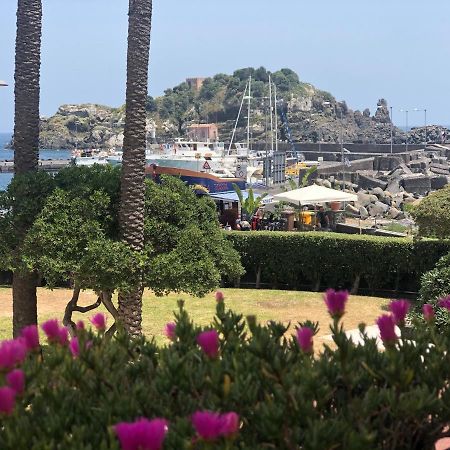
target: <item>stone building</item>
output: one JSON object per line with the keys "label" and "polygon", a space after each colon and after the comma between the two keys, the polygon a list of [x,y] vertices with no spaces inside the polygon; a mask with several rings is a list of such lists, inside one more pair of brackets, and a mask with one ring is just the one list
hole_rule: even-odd
{"label": "stone building", "polygon": [[217,125],[213,124],[195,124],[191,125],[187,128],[187,132],[189,139],[196,141],[206,142],[207,141],[214,141],[218,140],[218,129]]}
{"label": "stone building", "polygon": [[186,82],[190,87],[190,88],[198,92],[201,88],[206,78],[199,77],[196,77],[192,78],[188,78],[187,77]]}

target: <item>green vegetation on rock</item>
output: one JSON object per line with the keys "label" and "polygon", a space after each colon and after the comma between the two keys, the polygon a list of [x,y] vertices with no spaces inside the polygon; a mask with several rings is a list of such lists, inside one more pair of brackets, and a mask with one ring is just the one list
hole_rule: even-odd
{"label": "green vegetation on rock", "polygon": [[[286,113],[293,140],[312,142],[338,142],[343,124],[344,140],[354,142],[388,142],[390,138],[390,123],[387,101],[380,99],[374,117],[367,108],[364,112],[350,110],[345,101],[337,101],[330,93],[317,89],[311,84],[301,81],[298,75],[288,67],[271,73],[263,67],[238,69],[232,75],[218,74],[204,80],[199,90],[184,82],[172,88],[166,89],[163,95],[155,98],[148,96],[147,109],[147,128],[155,130],[159,143],[178,137],[185,137],[189,125],[200,123],[214,123],[218,124],[220,140],[226,141],[230,139],[244,91],[250,76],[252,77],[252,115],[251,119],[252,135],[255,141],[264,140],[265,124],[265,113],[268,109],[269,73],[277,88],[279,113]],[[124,109],[90,104],[80,105],[62,105],[54,116],[41,121],[41,146],[49,148],[100,147],[109,148],[123,146]],[[243,114],[238,124],[236,140],[246,139],[246,122]],[[286,126],[279,121],[279,135],[282,141],[287,139]],[[394,127],[394,138],[399,142],[402,138],[402,132]]]}

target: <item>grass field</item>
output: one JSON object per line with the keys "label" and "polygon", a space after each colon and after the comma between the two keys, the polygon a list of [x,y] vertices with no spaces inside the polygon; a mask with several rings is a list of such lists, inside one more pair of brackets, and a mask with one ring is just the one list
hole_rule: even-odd
{"label": "grass field", "polygon": [[[329,334],[329,326],[330,320],[320,293],[264,290],[223,289],[227,306],[245,315],[255,314],[260,322],[274,320],[294,323],[308,319],[320,322],[320,331],[317,337],[319,341],[325,336]],[[143,312],[143,331],[148,336],[155,335],[159,344],[166,342],[163,332],[164,325],[173,319],[173,311],[177,309],[177,299],[181,298],[185,300],[187,310],[195,322],[201,325],[209,324],[215,311],[215,302],[213,293],[203,298],[197,298],[183,294],[172,294],[166,297],[156,297],[149,290],[144,293]],[[371,326],[387,304],[389,300],[373,297],[351,296],[348,303],[346,315],[343,320],[345,329],[355,329],[361,321]],[[61,318],[66,304],[71,294],[70,290],[60,289],[52,291],[41,288],[38,291],[38,306],[39,320],[43,321],[50,318]],[[12,305],[10,288],[0,288],[0,339],[11,338]],[[90,292],[83,292],[80,298],[80,304],[85,305],[95,302],[95,295]],[[77,313],[73,317],[88,319],[93,312],[84,315]]]}

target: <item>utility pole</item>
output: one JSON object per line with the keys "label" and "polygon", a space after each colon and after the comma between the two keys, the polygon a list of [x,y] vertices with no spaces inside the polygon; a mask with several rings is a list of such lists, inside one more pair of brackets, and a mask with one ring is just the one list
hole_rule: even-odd
{"label": "utility pole", "polygon": [[418,112],[424,112],[424,122],[425,136],[425,140],[424,144],[425,150],[427,146],[427,109],[422,109],[414,108],[413,111]]}
{"label": "utility pole", "polygon": [[277,100],[278,102],[277,95],[277,88],[275,83],[273,84],[274,88],[274,92],[275,108],[274,112],[275,116],[275,151],[278,152],[278,127],[277,104]]}
{"label": "utility pole", "polygon": [[272,95],[272,87],[271,76],[269,73],[269,100],[270,120],[270,125],[271,145],[271,153],[273,157],[274,146],[273,133],[273,114]]}
{"label": "utility pole", "polygon": [[250,125],[251,105],[251,86],[252,78],[250,74],[248,85],[248,102],[247,121],[247,159],[249,155],[250,141]]}
{"label": "utility pole", "polygon": [[424,111],[425,123],[425,149],[426,151],[427,143],[427,110],[425,107]]}
{"label": "utility pole", "polygon": [[340,129],[340,138],[341,154],[342,174],[342,180],[343,182],[342,189],[344,192],[345,186],[345,161],[344,156],[343,137],[343,123],[342,108],[340,111],[341,126]]}
{"label": "utility pole", "polygon": [[268,144],[268,121],[267,112],[268,106],[269,105],[265,104],[265,154],[266,165],[265,176],[265,184],[267,189],[269,186],[269,165]]}

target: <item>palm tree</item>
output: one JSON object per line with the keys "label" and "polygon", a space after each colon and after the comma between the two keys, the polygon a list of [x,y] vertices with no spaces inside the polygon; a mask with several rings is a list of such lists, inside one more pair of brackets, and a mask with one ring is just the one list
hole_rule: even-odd
{"label": "palm tree", "polygon": [[[14,152],[15,175],[20,175],[38,169],[39,123],[40,69],[42,19],[42,5],[41,0],[18,0],[16,45],[15,54],[15,103]],[[36,293],[37,279],[35,274],[24,271],[15,271],[13,278],[13,333],[16,337],[24,326],[37,323],[37,304]],[[19,237],[23,237],[27,229],[19,229],[18,233]],[[16,252],[20,254],[20,245]]]}
{"label": "palm tree", "polygon": [[262,200],[268,195],[268,193],[264,193],[259,196],[255,196],[252,188],[248,188],[248,195],[245,199],[241,190],[237,184],[233,183],[233,187],[238,197],[241,208],[242,213],[247,215],[248,220],[251,220],[253,216],[257,211],[261,205]]}
{"label": "palm tree", "polygon": [[[127,65],[126,114],[124,137],[121,184],[121,201],[119,215],[121,234],[124,241],[135,251],[142,251],[144,246],[145,155],[146,141],[146,109],[148,85],[148,72],[152,8],[152,0],[129,0],[129,19]],[[142,308],[142,298],[143,288],[141,283],[130,292],[119,292],[119,318],[130,335],[137,335],[141,334]]]}

